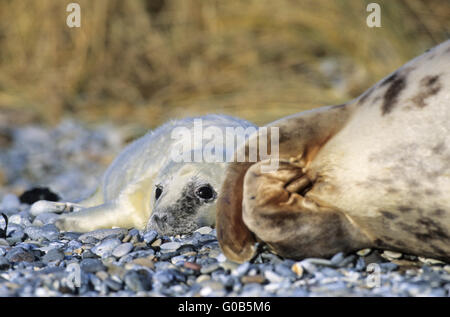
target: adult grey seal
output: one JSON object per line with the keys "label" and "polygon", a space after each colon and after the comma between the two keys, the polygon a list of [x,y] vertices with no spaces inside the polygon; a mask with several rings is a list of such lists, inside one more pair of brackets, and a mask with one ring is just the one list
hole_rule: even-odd
{"label": "adult grey seal", "polygon": [[[104,228],[122,227],[144,229],[154,229],[165,235],[191,232],[201,226],[213,226],[215,222],[215,203],[223,181],[227,155],[235,149],[237,143],[245,141],[245,135],[251,134],[256,128],[253,124],[240,119],[224,115],[207,115],[202,117],[181,119],[169,122],[128,145],[111,164],[103,176],[102,182],[93,196],[79,203],[59,203],[44,201],[39,201],[32,205],[31,213],[35,215],[48,211],[61,211],[72,209],[76,211],[62,215],[55,223],[61,230],[84,232]],[[220,146],[220,138],[226,136],[227,129],[234,131],[236,139]],[[214,141],[219,143],[218,147],[214,146]],[[200,156],[200,160],[194,159]]]}
{"label": "adult grey seal", "polygon": [[255,241],[265,242],[275,253],[287,258],[328,257],[340,251],[348,252],[363,248],[382,248],[449,261],[450,257],[450,41],[446,41],[412,60],[382,80],[359,97],[343,105],[324,107],[286,117],[267,126],[279,128],[279,169],[265,174],[260,170],[268,161],[253,163],[233,163],[228,166],[225,181],[218,202],[216,223],[219,242],[224,253],[228,258],[238,262],[249,260],[256,254]]}

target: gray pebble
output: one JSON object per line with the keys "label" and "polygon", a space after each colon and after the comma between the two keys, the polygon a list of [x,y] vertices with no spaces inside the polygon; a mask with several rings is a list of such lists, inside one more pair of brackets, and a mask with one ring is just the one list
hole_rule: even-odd
{"label": "gray pebble", "polygon": [[118,258],[120,258],[126,255],[130,252],[131,252],[133,248],[133,244],[131,243],[123,243],[114,248],[113,252],[112,250],[112,255]]}
{"label": "gray pebble", "polygon": [[129,271],[124,277],[124,281],[127,287],[133,291],[136,292],[144,291],[148,291],[152,289],[151,275],[145,270],[140,270],[136,271],[132,270],[134,271]]}
{"label": "gray pebble", "polygon": [[5,211],[11,211],[16,210],[20,208],[20,201],[16,195],[12,194],[6,194],[3,198],[0,204],[0,209],[2,209]]}
{"label": "gray pebble", "polygon": [[87,258],[88,259],[83,259],[80,264],[81,269],[86,272],[90,273],[94,273],[96,272],[105,270],[106,268],[103,264],[99,259],[95,259]]}
{"label": "gray pebble", "polygon": [[209,264],[204,266],[203,265],[200,271],[203,274],[208,274],[215,271],[220,268],[220,265],[217,263],[211,263],[213,264]]}
{"label": "gray pebble", "polygon": [[5,256],[0,256],[0,270],[5,270],[9,269],[11,265],[10,264],[10,263],[7,258],[3,257]]}
{"label": "gray pebble", "polygon": [[150,244],[155,241],[158,235],[156,231],[152,230],[151,230],[147,232],[145,232],[143,238],[145,243]]}
{"label": "gray pebble", "polygon": [[42,258],[41,260],[45,263],[48,264],[49,262],[62,261],[64,258],[64,253],[61,251],[55,248],[56,249],[52,249],[45,254]]}
{"label": "gray pebble", "polygon": [[37,216],[36,217],[33,222],[33,225],[38,226],[40,226],[48,224],[52,224],[57,220],[59,216],[57,214],[53,213],[42,213]]}
{"label": "gray pebble", "polygon": [[127,233],[127,229],[116,228],[114,229],[101,229],[85,233],[78,237],[79,238],[77,239],[83,243],[88,243],[93,240],[91,239],[101,240],[105,239],[105,238],[114,236],[117,238],[121,237],[119,236],[123,236]]}
{"label": "gray pebble", "polygon": [[120,291],[118,290],[122,289],[123,284],[110,278],[107,278],[104,282],[106,286],[110,288],[111,290],[116,291]]}
{"label": "gray pebble", "polygon": [[14,262],[12,263],[19,262],[33,262],[34,260],[34,256],[31,252],[27,251],[22,248],[18,247],[14,247],[16,248],[12,248],[6,255],[6,259],[10,262]]}
{"label": "gray pebble", "polygon": [[160,245],[161,252],[172,252],[177,250],[181,245],[181,243],[177,242],[166,242],[168,243],[164,243]]}
{"label": "gray pebble", "polygon": [[330,259],[331,264],[335,266],[337,266],[344,260],[345,256],[343,252],[340,252],[336,254]]}
{"label": "gray pebble", "polygon": [[112,251],[118,246],[122,243],[118,238],[110,238],[103,241],[99,244],[92,248],[91,249],[92,252],[100,257],[105,257],[111,255]]}

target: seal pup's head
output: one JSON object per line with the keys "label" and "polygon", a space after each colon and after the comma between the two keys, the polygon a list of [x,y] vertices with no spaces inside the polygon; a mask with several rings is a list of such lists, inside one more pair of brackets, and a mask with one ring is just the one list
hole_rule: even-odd
{"label": "seal pup's head", "polygon": [[161,234],[166,235],[186,234],[191,232],[202,226],[215,226],[215,215],[216,201],[221,188],[224,175],[225,163],[174,163],[168,165],[162,170],[154,183],[152,202],[153,207],[152,214],[147,225],[147,230],[155,230]]}

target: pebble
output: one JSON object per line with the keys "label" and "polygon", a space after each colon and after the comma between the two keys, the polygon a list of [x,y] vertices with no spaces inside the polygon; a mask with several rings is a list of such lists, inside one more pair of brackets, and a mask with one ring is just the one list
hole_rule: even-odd
{"label": "pebble", "polygon": [[101,240],[105,239],[107,237],[111,237],[113,236],[117,238],[127,233],[127,229],[114,228],[116,229],[101,229],[85,233],[79,236],[77,239],[83,243],[89,243],[93,240],[91,239]]}
{"label": "pebble", "polygon": [[220,265],[217,263],[213,263],[202,267],[200,271],[203,274],[208,274],[213,272],[220,268]]}
{"label": "pebble", "polygon": [[291,269],[299,278],[303,276],[304,270],[302,264],[297,262],[292,265]]}
{"label": "pebble", "polygon": [[111,255],[113,250],[118,246],[121,245],[121,241],[117,238],[111,238],[103,240],[100,244],[99,244],[92,248],[91,247],[91,251],[95,254],[100,257],[105,257]]}
{"label": "pebble", "polygon": [[162,243],[162,240],[160,239],[156,239],[152,244],[151,242],[151,246],[154,247],[160,247]]}
{"label": "pebble", "polygon": [[88,259],[83,259],[80,264],[80,268],[84,271],[90,273],[95,273],[99,271],[105,270],[106,268],[100,260],[98,259],[86,258]]}
{"label": "pebble", "polygon": [[370,254],[372,250],[369,248],[365,248],[367,249],[362,249],[356,252],[357,255],[363,257],[364,257]]}
{"label": "pebble", "polygon": [[133,244],[131,243],[124,243],[115,247],[113,251],[112,250],[112,255],[118,258],[120,258],[126,255],[133,250]]}
{"label": "pebble", "polygon": [[256,283],[261,284],[265,282],[266,280],[266,278],[264,276],[260,275],[256,275],[252,276],[242,276],[241,278],[241,282],[244,284]]}
{"label": "pebble", "polygon": [[194,232],[199,233],[203,235],[209,234],[211,233],[213,229],[211,227],[205,226],[206,227],[202,227],[194,231]]}
{"label": "pebble", "polygon": [[181,243],[177,242],[168,242],[160,245],[161,252],[162,251],[167,252],[171,252],[176,251],[179,247],[180,249]]}
{"label": "pebble", "polygon": [[14,263],[19,262],[33,262],[35,257],[34,256],[31,252],[25,250],[19,247],[15,247],[10,250],[6,255],[6,259],[10,262]]}
{"label": "pebble", "polygon": [[387,250],[382,253],[382,256],[384,256],[391,259],[400,259],[402,257],[402,253],[391,251],[390,251]]}
{"label": "pebble", "polygon": [[7,258],[3,257],[5,256],[0,256],[0,271],[6,270],[10,268],[11,265]]}
{"label": "pebble", "polygon": [[42,261],[47,264],[51,262],[62,261],[64,258],[64,253],[61,251],[55,248],[56,249],[52,249],[45,254],[42,258]]}
{"label": "pebble", "polygon": [[[13,203],[14,197],[6,198],[3,190],[0,206],[8,205],[9,226],[6,238],[0,238],[0,296],[235,296],[448,296],[450,292],[450,265],[433,260],[369,249],[364,249],[352,254],[336,253],[330,260],[310,258],[298,262],[282,258],[263,249],[253,261],[238,264],[228,260],[219,247],[215,230],[209,227],[203,227],[190,234],[171,237],[158,235],[156,231],[142,231],[135,229],[104,229],[86,233],[59,232],[53,224],[58,215],[44,211],[36,216],[30,215],[30,205]],[[72,195],[74,199],[81,196],[81,190],[93,188],[98,177],[90,171],[86,173],[96,181],[87,185],[83,174],[93,163],[82,157],[73,156],[92,149],[84,135],[91,135],[74,124],[66,124],[63,129],[50,137],[43,129],[29,130],[27,140],[43,138],[39,144],[28,141],[13,149],[23,154],[18,155],[6,150],[0,153],[0,165],[8,168],[31,148],[48,149],[57,144],[58,151],[71,148],[67,153],[53,152],[47,156],[26,156],[30,162],[21,163],[34,178],[44,183],[54,183],[56,192],[66,199]],[[381,286],[367,287],[367,278],[372,272],[366,271],[366,264],[377,263],[381,269],[380,276]],[[109,153],[102,143],[107,139],[95,137],[99,143],[94,142],[98,154]],[[11,179],[17,180],[18,186],[29,187],[20,173],[15,176],[14,172]],[[75,287],[75,276],[81,281],[81,287]],[[57,179],[45,178],[56,171]],[[64,143],[58,143],[58,135],[64,136]],[[0,216],[0,229],[4,228],[4,221]],[[118,129],[112,129],[104,137],[111,135]],[[12,156],[5,162],[5,153]],[[65,173],[69,168],[76,172]]]}
{"label": "pebble", "polygon": [[151,231],[146,232],[143,237],[145,243],[150,244],[152,244],[156,239],[158,235],[156,231],[153,230],[149,230]]}
{"label": "pebble", "polygon": [[269,270],[264,272],[264,277],[271,283],[278,283],[283,281],[283,277]]}
{"label": "pebble", "polygon": [[20,201],[18,197],[16,195],[12,194],[6,194],[3,198],[0,204],[0,209],[4,210],[5,212],[12,211],[19,209],[20,205]]}

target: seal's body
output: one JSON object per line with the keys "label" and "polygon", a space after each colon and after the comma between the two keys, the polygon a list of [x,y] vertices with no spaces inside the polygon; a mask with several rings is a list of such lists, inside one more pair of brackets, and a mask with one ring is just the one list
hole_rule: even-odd
{"label": "seal's body", "polygon": [[[212,148],[212,150],[223,151],[223,160],[206,160],[204,156],[207,152],[204,147],[206,141],[213,138],[214,131],[225,134],[226,128],[255,128],[252,124],[243,120],[223,115],[209,115],[201,117],[172,121],[167,123],[130,144],[123,150],[106,171],[99,187],[93,196],[79,204],[38,202],[30,208],[33,215],[46,209],[38,206],[54,206],[56,210],[71,207],[80,211],[63,215],[54,223],[62,230],[83,232],[103,228],[119,227],[145,229],[143,228],[155,229],[162,234],[176,234],[190,232],[200,226],[215,225],[215,204],[223,179],[226,165],[225,156],[226,152],[235,150],[226,147]],[[195,161],[195,155],[201,153],[201,161]],[[213,133],[207,134],[208,129],[212,129]],[[201,126],[196,126],[197,121]]]}
{"label": "seal's body", "polygon": [[229,165],[222,193],[218,200],[217,227],[219,241],[224,252],[231,259],[240,262],[251,258],[255,252],[254,242],[259,240],[268,244],[276,253],[289,258],[325,257],[340,251],[350,251],[367,247],[377,247],[442,259],[450,261],[450,41],[447,41],[411,61],[381,81],[358,98],[343,105],[320,108],[281,119],[267,126],[280,128],[280,147],[279,170],[262,174],[261,167],[269,162],[247,163],[234,163]]}

